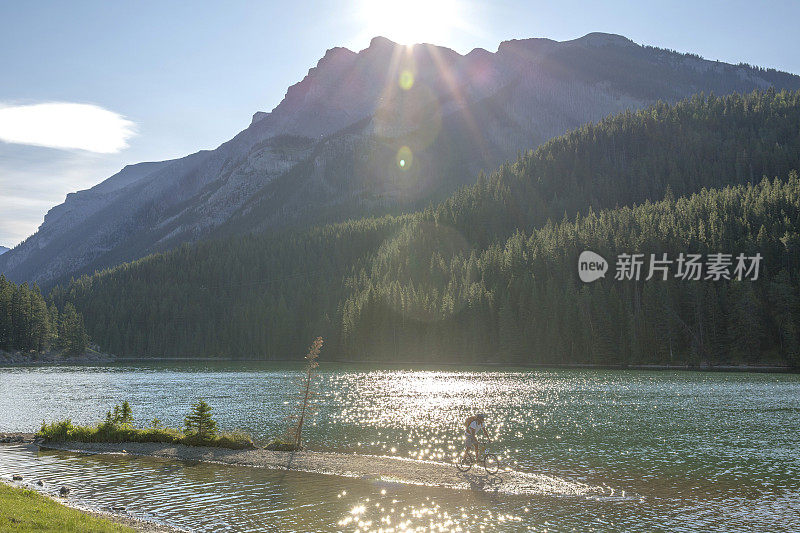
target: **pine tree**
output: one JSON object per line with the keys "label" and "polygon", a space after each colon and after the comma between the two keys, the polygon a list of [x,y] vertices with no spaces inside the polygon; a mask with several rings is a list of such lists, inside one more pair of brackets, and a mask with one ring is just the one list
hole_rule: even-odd
{"label": "pine tree", "polygon": [[79,354],[85,352],[88,345],[88,336],[85,330],[82,316],[78,314],[75,308],[71,303],[67,303],[61,315],[61,321],[59,329],[59,338],[61,347],[67,354]]}
{"label": "pine tree", "polygon": [[133,421],[133,417],[131,408],[129,403],[126,399],[122,404],[119,412],[120,416],[120,423],[124,425],[132,425]]}
{"label": "pine tree", "polygon": [[128,401],[126,400],[121,404],[116,404],[113,409],[106,412],[106,424],[110,426],[117,426],[121,425],[126,426],[131,426],[133,422],[132,410]]}
{"label": "pine tree", "polygon": [[202,399],[192,405],[191,412],[184,418],[185,426],[185,432],[199,441],[206,441],[211,439],[215,436],[217,428],[216,421],[211,417],[212,408]]}

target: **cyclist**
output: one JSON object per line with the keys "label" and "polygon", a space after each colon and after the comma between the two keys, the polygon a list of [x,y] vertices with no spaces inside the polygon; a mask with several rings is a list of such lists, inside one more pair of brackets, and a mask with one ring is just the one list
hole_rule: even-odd
{"label": "cyclist", "polygon": [[475,461],[479,460],[480,456],[479,449],[479,443],[477,437],[478,433],[481,432],[489,439],[489,436],[484,424],[486,415],[482,412],[470,417],[465,420],[465,428],[466,441],[464,451],[464,458],[471,447],[472,449],[474,446],[475,454]]}

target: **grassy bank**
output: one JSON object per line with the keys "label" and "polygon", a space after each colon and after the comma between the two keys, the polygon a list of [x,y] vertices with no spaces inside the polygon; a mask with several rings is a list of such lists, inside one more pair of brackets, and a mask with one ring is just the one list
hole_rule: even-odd
{"label": "grassy bank", "polygon": [[127,401],[106,414],[105,420],[93,426],[74,425],[71,420],[64,420],[51,423],[43,423],[36,436],[47,443],[73,441],[91,443],[151,442],[170,444],[181,444],[191,446],[205,446],[238,449],[253,449],[255,445],[251,437],[243,433],[216,432],[216,423],[210,415],[211,408],[200,400],[192,409],[186,420],[186,430],[163,427],[157,419],[152,420],[150,428],[137,428],[133,426],[133,417]]}
{"label": "grassy bank", "polygon": [[59,442],[74,441],[92,443],[107,442],[111,443],[132,442],[152,442],[174,444],[182,444],[192,446],[206,446],[239,449],[248,449],[256,447],[248,435],[237,433],[222,433],[213,437],[201,438],[194,434],[187,434],[179,430],[171,428],[147,428],[143,429],[126,426],[108,426],[101,424],[94,426],[87,426],[73,425],[69,419],[49,424],[43,424],[36,436],[47,442]]}
{"label": "grassy bank", "polygon": [[95,517],[74,509],[66,507],[32,490],[13,487],[0,483],[0,531],[9,532],[23,531],[58,532],[71,532],[82,533],[90,531],[96,533],[134,533],[133,529],[123,525],[116,524],[106,519]]}

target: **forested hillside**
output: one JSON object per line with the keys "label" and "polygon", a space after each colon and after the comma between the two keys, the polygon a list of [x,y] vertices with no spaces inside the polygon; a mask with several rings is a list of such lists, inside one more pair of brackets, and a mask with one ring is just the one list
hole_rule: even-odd
{"label": "forested hillside", "polygon": [[[800,261],[800,182],[795,172],[787,180],[706,190],[689,197],[603,211],[548,225],[530,234],[519,232],[479,253],[472,251],[448,256],[440,251],[453,244],[452,233],[420,223],[408,225],[392,244],[383,248],[368,271],[352,280],[355,289],[343,306],[344,353],[425,360],[432,353],[446,360],[616,364],[757,362],[765,359],[792,364],[800,363],[800,287],[798,280]],[[614,280],[613,261],[619,254],[635,252],[677,258],[680,253],[761,255],[763,259],[758,279],[737,281],[730,266],[731,280],[679,280],[671,273],[665,282],[659,276],[646,282],[647,262],[640,280]],[[612,262],[611,274],[589,286],[577,278],[578,255],[584,250],[596,251]]]}
{"label": "forested hillside", "polygon": [[734,94],[723,98],[699,95],[672,105],[661,103],[637,113],[627,112],[581,128],[552,140],[522,157],[514,164],[506,164],[488,178],[481,177],[478,184],[463,189],[437,207],[435,214],[436,221],[458,228],[470,242],[485,245],[520,228],[530,230],[550,220],[560,220],[565,214],[570,217],[591,207],[596,210],[661,199],[669,187],[675,196],[690,194],[703,188],[757,182],[763,177],[787,176],[791,170],[800,168],[800,91],[768,91],[743,95]]}
{"label": "forested hillside", "polygon": [[83,312],[93,340],[105,348],[114,347],[112,353],[128,356],[214,356],[265,359],[286,359],[305,343],[310,333],[325,334],[327,341],[339,327],[338,306],[348,293],[342,279],[367,266],[381,243],[407,223],[408,218],[368,219],[318,228],[308,232],[249,237],[187,245],[168,253],[151,256],[90,277],[84,276],[66,288],[55,287],[50,295],[58,302],[74,302]]}
{"label": "forested hillside", "polygon": [[17,285],[6,280],[4,276],[0,275],[0,351],[43,352],[52,349],[59,349],[71,354],[81,353],[87,348],[88,340],[82,316],[78,314],[71,303],[66,303],[61,311],[53,304],[48,305],[37,286],[30,287],[26,284]]}
{"label": "forested hillside", "polygon": [[[608,118],[549,142],[464,189],[445,202],[413,215],[361,220],[298,232],[208,242],[157,255],[79,280],[52,293],[56,302],[72,302],[84,314],[91,336],[107,351],[129,356],[214,356],[265,359],[294,358],[315,335],[325,335],[328,357],[346,359],[429,360],[604,363],[770,361],[797,362],[798,326],[798,181],[790,170],[800,168],[800,92],[770,92],[693,99]],[[761,253],[764,258],[759,281],[599,281],[587,286],[577,278],[577,255],[586,248],[612,259],[617,253]],[[761,181],[778,175],[783,181]]]}

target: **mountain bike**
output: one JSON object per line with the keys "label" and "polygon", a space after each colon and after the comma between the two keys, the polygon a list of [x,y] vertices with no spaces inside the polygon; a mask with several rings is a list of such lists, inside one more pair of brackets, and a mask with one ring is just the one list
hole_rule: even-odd
{"label": "mountain bike", "polygon": [[457,460],[456,467],[462,472],[466,472],[470,470],[473,465],[477,463],[481,465],[488,474],[494,474],[498,472],[500,464],[498,456],[495,454],[487,452],[487,448],[483,446],[479,448],[480,456],[476,462],[474,455],[471,448]]}

